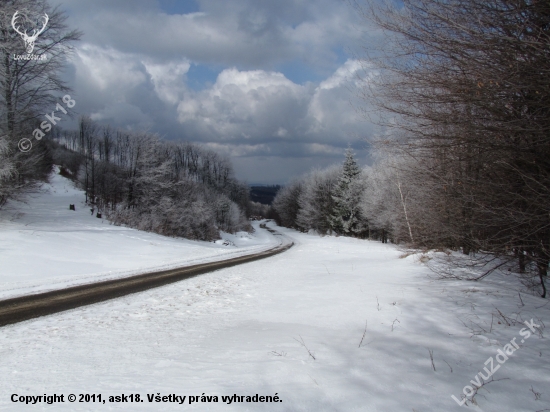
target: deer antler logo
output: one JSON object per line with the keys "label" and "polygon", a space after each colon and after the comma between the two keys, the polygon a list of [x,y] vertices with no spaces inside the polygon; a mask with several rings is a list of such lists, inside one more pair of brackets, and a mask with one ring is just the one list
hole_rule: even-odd
{"label": "deer antler logo", "polygon": [[15,31],[20,34],[25,43],[27,53],[30,54],[34,51],[35,42],[40,34],[46,29],[47,24],[49,20],[49,16],[45,13],[42,18],[44,22],[41,29],[33,29],[32,35],[28,35],[26,29],[23,33],[18,25],[17,19],[22,15],[28,23],[31,20],[24,14],[20,14],[19,11],[16,11],[12,19],[12,26]]}

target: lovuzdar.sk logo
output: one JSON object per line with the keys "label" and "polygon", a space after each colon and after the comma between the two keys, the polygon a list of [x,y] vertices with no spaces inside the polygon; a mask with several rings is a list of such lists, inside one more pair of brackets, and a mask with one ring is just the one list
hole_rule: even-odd
{"label": "lovuzdar.sk logo", "polygon": [[[27,54],[25,55],[14,55],[14,59],[19,60],[44,60],[46,56],[44,55],[33,55],[36,40],[41,33],[43,33],[47,26],[49,20],[49,16],[46,13],[38,19],[34,21],[25,13],[21,13],[17,10],[13,16],[11,21],[14,31],[20,35],[24,42]],[[27,34],[29,30],[33,30],[31,34]],[[42,27],[38,27],[40,23]]]}

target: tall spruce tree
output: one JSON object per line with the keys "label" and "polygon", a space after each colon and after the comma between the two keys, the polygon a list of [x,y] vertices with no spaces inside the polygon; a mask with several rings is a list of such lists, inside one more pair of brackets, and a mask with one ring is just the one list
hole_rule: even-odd
{"label": "tall spruce tree", "polygon": [[333,197],[334,203],[334,207],[330,221],[332,230],[338,234],[347,235],[356,235],[364,230],[364,224],[359,207],[362,192],[361,187],[361,171],[358,166],[352,149],[348,148],[345,153],[345,160],[343,166],[342,173],[340,177]]}

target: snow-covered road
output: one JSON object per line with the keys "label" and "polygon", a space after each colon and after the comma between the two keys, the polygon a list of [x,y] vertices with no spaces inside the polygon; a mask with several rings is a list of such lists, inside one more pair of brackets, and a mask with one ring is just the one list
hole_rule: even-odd
{"label": "snow-covered road", "polygon": [[[550,324],[550,305],[540,298],[523,294],[520,302],[517,291],[492,275],[481,282],[432,280],[430,271],[414,254],[406,257],[396,246],[349,238],[323,237],[277,228],[295,241],[295,247],[284,253],[267,259],[225,269],[130,296],[0,328],[0,411],[173,411],[180,410],[215,411],[326,411],[435,412],[461,410],[451,396],[460,400],[465,386],[472,386],[490,358],[494,359],[513,338],[519,347],[495,370],[493,381],[481,388],[469,410],[484,411],[534,412],[550,409],[550,353],[545,325]],[[64,394],[65,403],[27,405],[12,401],[20,396]],[[222,396],[254,396],[280,396],[280,403],[223,402]],[[68,394],[101,394],[106,403],[68,402]],[[139,394],[141,402],[109,402],[109,396]],[[541,327],[527,339],[519,335],[531,318]],[[170,401],[172,395],[187,397],[183,405]],[[120,236],[118,246],[131,255]],[[155,402],[155,395],[166,396],[166,402]],[[107,234],[95,238],[100,243],[111,236]],[[201,402],[201,395],[219,398]],[[42,258],[29,249],[31,260]]]}

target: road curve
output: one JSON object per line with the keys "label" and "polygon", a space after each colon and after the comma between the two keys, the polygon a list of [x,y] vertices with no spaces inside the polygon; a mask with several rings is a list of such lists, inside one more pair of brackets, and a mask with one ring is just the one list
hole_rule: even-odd
{"label": "road curve", "polygon": [[[161,286],[213,271],[269,257],[285,251],[293,246],[293,242],[282,241],[279,245],[266,251],[224,260],[149,273],[118,279],[71,287],[59,290],[19,297],[0,301],[0,326],[11,324],[111,299]],[[275,235],[282,236],[278,233],[262,224],[260,226]]]}

